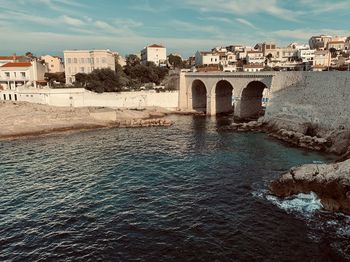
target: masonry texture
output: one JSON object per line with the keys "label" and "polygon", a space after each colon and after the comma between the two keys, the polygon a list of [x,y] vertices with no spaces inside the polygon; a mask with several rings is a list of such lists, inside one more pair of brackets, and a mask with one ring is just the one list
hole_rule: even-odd
{"label": "masonry texture", "polygon": [[[263,89],[265,88],[265,94],[269,101],[266,106],[265,118],[267,121],[278,118],[293,122],[306,122],[314,124],[325,129],[350,129],[350,72],[293,72],[270,72],[248,73],[186,73],[181,75],[180,80],[179,108],[183,110],[194,110],[197,101],[200,101],[201,106],[197,109],[205,110],[208,115],[214,115],[221,112],[222,105],[227,99],[220,99],[227,85],[231,85],[232,93],[226,92],[227,96],[233,95],[236,100],[234,104],[235,117],[248,117],[254,113],[259,109],[257,103],[262,96]],[[201,99],[195,98],[196,94],[202,95]],[[199,91],[199,87],[202,90],[204,85],[206,91]],[[202,108],[205,100],[206,102],[206,108]]]}
{"label": "masonry texture", "polygon": [[270,101],[266,111],[265,118],[268,122],[270,118],[298,119],[304,122],[309,122],[325,129],[350,129],[350,72],[285,72],[281,73],[276,73],[273,79],[272,89],[270,93]]}

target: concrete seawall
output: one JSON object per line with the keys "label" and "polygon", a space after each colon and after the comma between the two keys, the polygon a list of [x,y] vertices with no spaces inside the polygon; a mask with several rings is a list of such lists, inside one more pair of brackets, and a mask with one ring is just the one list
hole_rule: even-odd
{"label": "concrete seawall", "polygon": [[105,107],[128,108],[142,108],[155,106],[175,110],[178,106],[178,92],[163,92],[159,93],[142,91],[138,92],[105,93],[99,94],[79,88],[51,89],[34,89],[20,88],[17,90],[8,90],[0,92],[0,100],[6,100],[19,101],[65,107]]}
{"label": "concrete seawall", "polygon": [[284,72],[275,74],[273,78],[272,88],[270,94],[270,101],[266,110],[265,119],[268,121],[274,118],[279,118],[287,120],[294,120],[302,122],[309,122],[316,125],[321,128],[326,129],[350,129],[350,72]]}

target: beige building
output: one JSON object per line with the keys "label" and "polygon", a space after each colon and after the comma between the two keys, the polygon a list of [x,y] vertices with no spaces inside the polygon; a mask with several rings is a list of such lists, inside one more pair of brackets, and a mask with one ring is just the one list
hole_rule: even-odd
{"label": "beige building", "polygon": [[141,50],[141,62],[144,66],[147,62],[152,62],[156,64],[158,66],[166,66],[166,62],[167,58],[166,49],[165,47],[157,44],[153,44],[153,45],[146,46],[145,48]]}
{"label": "beige building", "polygon": [[13,90],[20,86],[25,87],[34,87],[36,88],[40,86],[46,86],[46,82],[44,76],[46,71],[46,67],[38,61],[34,60],[30,62],[10,62],[5,64],[0,67],[0,89],[5,90]]}
{"label": "beige building", "polygon": [[327,48],[328,50],[332,48],[333,48],[338,51],[345,50],[345,41],[332,41],[334,40],[330,41],[327,44]]}
{"label": "beige building", "polygon": [[75,81],[75,75],[78,73],[91,73],[95,69],[109,68],[114,71],[115,69],[115,53],[107,49],[108,50],[65,50],[64,53],[65,68],[66,84],[71,86]]}
{"label": "beige building", "polygon": [[49,73],[53,73],[64,72],[64,66],[61,58],[57,56],[45,55],[46,56],[41,56],[41,58],[40,59],[44,61],[47,66],[47,72]]}
{"label": "beige building", "polygon": [[312,36],[309,40],[309,45],[311,49],[323,50],[326,49],[327,45],[328,42],[332,40],[332,36],[326,35],[321,35],[317,36]]}
{"label": "beige building", "polygon": [[246,72],[258,72],[264,69],[264,67],[261,63],[259,64],[249,64],[243,65],[243,71]]}
{"label": "beige building", "polygon": [[327,50],[318,50],[320,51],[315,51],[314,56],[313,72],[314,71],[321,71],[325,69],[330,66],[331,62],[331,53]]}

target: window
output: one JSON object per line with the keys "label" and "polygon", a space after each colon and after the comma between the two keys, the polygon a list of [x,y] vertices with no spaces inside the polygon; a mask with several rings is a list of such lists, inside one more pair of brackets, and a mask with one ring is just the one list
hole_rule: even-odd
{"label": "window", "polygon": [[85,62],[84,58],[81,58],[80,61],[80,63],[84,64],[84,60]]}
{"label": "window", "polygon": [[72,63],[71,62],[71,58],[68,58],[67,61],[68,64]]}
{"label": "window", "polygon": [[77,63],[77,58],[73,58],[74,63]]}
{"label": "window", "polygon": [[17,94],[14,94],[14,100],[17,101]]}
{"label": "window", "polygon": [[26,77],[26,73],[25,72],[21,72],[21,77],[25,78]]}
{"label": "window", "polygon": [[52,63],[50,67],[53,68],[54,66]]}
{"label": "window", "polygon": [[84,67],[81,67],[80,70],[83,74],[84,72]]}
{"label": "window", "polygon": [[99,61],[99,58],[96,58],[96,62],[98,65]]}
{"label": "window", "polygon": [[101,61],[102,59],[101,63],[106,63],[106,58],[102,58]]}
{"label": "window", "polygon": [[15,71],[14,73],[14,77],[16,78],[17,77],[17,73]]}
{"label": "window", "polygon": [[9,94],[9,100],[12,100],[11,94]]}
{"label": "window", "polygon": [[3,94],[3,97],[5,101],[6,99],[6,94]]}
{"label": "window", "polygon": [[90,58],[86,58],[86,63],[90,63]]}
{"label": "window", "polygon": [[10,72],[5,72],[5,76],[8,77],[10,77]]}

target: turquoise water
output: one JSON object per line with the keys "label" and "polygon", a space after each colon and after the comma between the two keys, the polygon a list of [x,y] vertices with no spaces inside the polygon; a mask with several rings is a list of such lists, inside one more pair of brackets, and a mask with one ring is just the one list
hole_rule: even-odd
{"label": "turquoise water", "polygon": [[232,122],[229,118],[173,117],[175,125],[168,128],[116,129],[57,135],[32,139],[0,142],[0,261],[126,261],[130,260],[149,261],[346,261],[350,253],[347,217],[327,213],[314,208],[312,214],[282,207],[278,199],[271,199],[267,192],[269,182],[293,166],[314,161],[329,161],[332,157],[285,146],[263,134],[225,132],[220,128]]}

